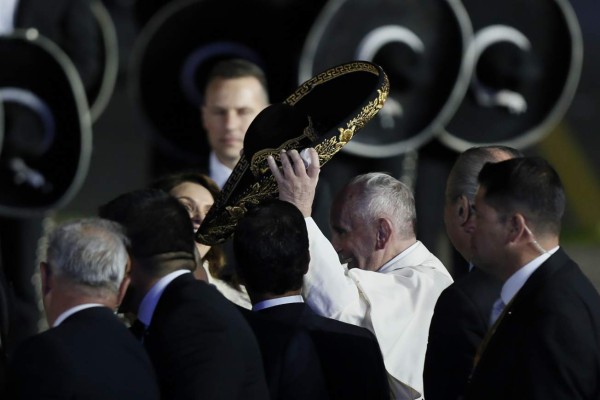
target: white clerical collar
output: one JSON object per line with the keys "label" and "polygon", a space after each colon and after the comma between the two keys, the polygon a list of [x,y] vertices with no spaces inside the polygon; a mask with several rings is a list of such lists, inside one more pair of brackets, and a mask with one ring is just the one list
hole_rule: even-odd
{"label": "white clerical collar", "polygon": [[377,272],[386,272],[391,269],[391,268],[396,262],[405,257],[410,253],[417,247],[420,242],[416,241],[415,243],[400,253],[392,259],[383,265]]}
{"label": "white clerical collar", "polygon": [[294,303],[303,303],[304,301],[301,295],[291,295],[293,296],[288,296],[272,299],[265,300],[257,303],[253,305],[252,310],[255,311],[259,311],[268,308],[280,305]]}
{"label": "white clerical collar", "polygon": [[94,307],[106,307],[102,304],[96,303],[86,303],[88,304],[83,304],[70,308],[59,315],[57,319],[53,322],[53,327],[57,327],[58,326],[69,317],[74,314],[85,309],[91,308]]}
{"label": "white clerical collar", "polygon": [[518,270],[504,283],[501,293],[501,297],[504,304],[508,304],[512,299],[524,285],[531,275],[553,254],[560,248],[557,245],[556,247],[541,255],[534,259]]}
{"label": "white clerical collar", "polygon": [[155,309],[158,302],[167,285],[173,281],[176,278],[186,273],[192,272],[188,270],[177,270],[164,276],[157,282],[153,286],[147,294],[145,295],[140,304],[137,318],[147,326],[149,326]]}
{"label": "white clerical collar", "polygon": [[14,30],[14,21],[16,12],[17,4],[17,0],[1,0],[2,6],[0,9],[0,36],[5,35],[11,34]]}
{"label": "white clerical collar", "polygon": [[214,151],[211,151],[209,158],[209,172],[210,176],[221,189],[222,189],[232,172],[232,170],[219,161]]}

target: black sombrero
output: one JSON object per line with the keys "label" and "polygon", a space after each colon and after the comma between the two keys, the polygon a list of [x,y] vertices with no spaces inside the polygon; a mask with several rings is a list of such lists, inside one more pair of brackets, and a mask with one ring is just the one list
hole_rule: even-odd
{"label": "black sombrero", "polygon": [[469,50],[475,64],[468,94],[448,124],[440,139],[445,145],[459,152],[476,145],[501,144],[522,149],[542,139],[563,117],[573,97],[579,80],[582,63],[583,46],[577,18],[568,0],[508,0],[500,2],[486,2],[478,0],[462,0],[471,20],[476,34]]}
{"label": "black sombrero", "polygon": [[417,1],[397,0],[330,0],[324,8],[314,24],[303,49],[300,66],[300,82],[329,66],[357,59],[371,61],[381,66],[389,77],[391,90],[384,109],[366,129],[369,134],[363,134],[344,148],[344,152],[368,158],[383,158],[395,156],[418,148],[427,142],[445,126],[460,103],[467,89],[471,64],[463,56],[472,37],[472,30],[468,17],[459,0],[421,0]]}
{"label": "black sombrero", "polygon": [[29,216],[41,214],[64,205],[78,192],[86,175],[91,155],[92,140],[90,115],[83,84],[74,66],[66,54],[54,43],[38,34],[36,30],[16,31],[11,36],[0,36],[0,97],[0,101],[4,116],[0,132],[3,131],[0,158],[0,214],[11,216]]}
{"label": "black sombrero", "polygon": [[270,154],[278,161],[281,149],[290,150],[314,147],[319,155],[321,166],[326,163],[354,137],[357,131],[364,127],[382,108],[389,92],[389,82],[382,68],[369,62],[356,61],[328,69],[302,84],[282,103],[273,104],[261,112],[250,125],[244,140],[244,153],[196,234],[198,242],[211,245],[225,241],[233,232],[238,221],[248,209],[267,198],[275,198],[278,194],[277,184],[265,161]]}

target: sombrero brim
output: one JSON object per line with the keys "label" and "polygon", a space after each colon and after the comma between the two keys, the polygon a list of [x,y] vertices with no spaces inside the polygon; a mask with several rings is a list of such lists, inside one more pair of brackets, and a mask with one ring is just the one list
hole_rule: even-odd
{"label": "sombrero brim", "polygon": [[299,87],[281,104],[275,104],[262,111],[255,119],[248,130],[244,143],[244,153],[196,234],[197,241],[210,245],[223,242],[232,234],[238,221],[247,210],[266,198],[275,198],[278,194],[277,184],[266,163],[267,156],[272,155],[277,160],[281,151],[314,147],[318,154],[321,165],[325,164],[351,140],[357,132],[367,124],[383,106],[389,92],[389,80],[381,67],[369,62],[357,61],[328,69],[305,82]]}

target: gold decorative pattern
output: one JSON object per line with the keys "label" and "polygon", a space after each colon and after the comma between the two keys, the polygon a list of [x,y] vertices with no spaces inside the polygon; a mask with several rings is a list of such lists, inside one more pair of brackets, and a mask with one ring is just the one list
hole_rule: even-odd
{"label": "gold decorative pattern", "polygon": [[[276,149],[271,148],[262,150],[254,154],[250,163],[244,156],[238,163],[222,191],[203,223],[203,229],[197,233],[197,240],[203,243],[212,245],[224,242],[234,231],[238,221],[251,208],[267,198],[275,198],[278,193],[278,187],[275,179],[268,167],[267,158],[270,154],[280,163],[280,150],[297,150],[319,141],[309,118],[309,124],[304,130],[302,135],[287,141]],[[383,74],[383,81],[377,92],[377,97],[368,101],[358,114],[346,122],[345,126],[337,128],[338,134],[322,141],[314,146],[319,156],[321,167],[327,162],[353,138],[357,131],[364,127],[377,113],[383,107],[389,92],[389,79]],[[359,71],[366,71],[378,76],[381,72],[377,67],[369,63],[357,61],[330,69],[305,82],[291,95],[283,102],[293,106],[315,87],[334,78],[344,74]],[[240,193],[232,196],[239,183],[245,179],[250,171],[255,181]]]}
{"label": "gold decorative pattern", "polygon": [[271,148],[260,150],[253,155],[250,165],[251,171],[256,178],[268,172],[269,168],[267,161],[268,156],[273,156],[276,162],[280,163],[281,159],[280,154],[282,150],[288,151],[294,149],[298,150],[302,147],[301,143],[304,139],[308,139],[311,143],[317,141],[318,138],[314,130],[311,118],[309,116],[308,121],[308,126],[303,129],[303,134],[295,138],[293,138],[285,142],[276,149]]}

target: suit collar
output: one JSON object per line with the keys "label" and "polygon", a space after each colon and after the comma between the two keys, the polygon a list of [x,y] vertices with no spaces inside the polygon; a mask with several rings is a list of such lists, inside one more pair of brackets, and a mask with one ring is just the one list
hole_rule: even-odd
{"label": "suit collar", "polygon": [[561,247],[532,273],[523,286],[515,296],[512,301],[512,306],[515,307],[537,292],[538,289],[555,274],[561,269],[565,267],[571,260]]}
{"label": "suit collar", "polygon": [[256,303],[252,308],[253,311],[260,311],[260,310],[280,305],[294,303],[303,303],[304,301],[301,295],[294,295],[292,296],[288,296],[271,299],[266,300]]}
{"label": "suit collar", "polygon": [[157,282],[156,282],[144,297],[141,302],[138,311],[138,319],[147,326],[149,326],[152,320],[153,315],[157,305],[163,293],[169,284],[178,277],[191,272],[188,270],[177,270],[164,276]]}

